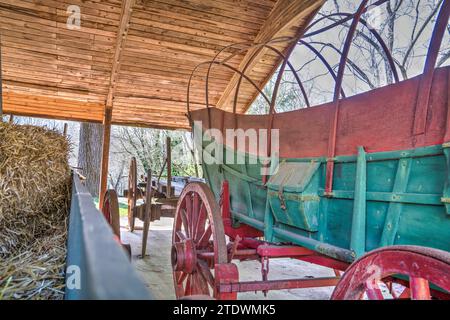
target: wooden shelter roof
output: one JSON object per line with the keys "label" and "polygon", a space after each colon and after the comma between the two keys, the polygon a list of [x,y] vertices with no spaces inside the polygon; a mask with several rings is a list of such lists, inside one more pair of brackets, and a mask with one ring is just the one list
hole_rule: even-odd
{"label": "wooden shelter roof", "polygon": [[[228,45],[241,42],[260,42],[281,36],[295,36],[299,34],[324,1],[319,0],[95,0],[0,0],[0,27],[2,58],[3,96],[3,113],[70,120],[102,122],[107,108],[112,108],[112,123],[163,128],[187,128],[186,109],[186,88],[191,72],[197,64],[212,59],[219,50]],[[231,106],[230,97],[237,80],[233,73],[228,70],[214,67],[211,77],[209,102],[211,106],[227,109]],[[261,87],[267,82],[281,61],[279,57],[267,50],[258,55],[249,76]],[[191,94],[193,102],[192,109],[204,107],[205,95],[205,74],[200,72],[194,79]],[[244,112],[257,96],[257,91],[247,84],[242,86],[237,112]],[[79,30],[67,28],[68,8],[71,4],[80,7],[81,23]],[[242,52],[229,62],[237,68],[249,60],[250,53]],[[282,50],[288,49],[285,43],[277,45]]]}

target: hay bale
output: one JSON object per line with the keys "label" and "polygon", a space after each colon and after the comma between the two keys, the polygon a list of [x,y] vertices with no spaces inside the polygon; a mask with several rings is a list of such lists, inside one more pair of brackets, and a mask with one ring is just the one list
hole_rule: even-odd
{"label": "hay bale", "polygon": [[3,261],[0,265],[0,298],[61,298],[65,257],[65,247],[70,195],[70,168],[68,162],[70,144],[64,136],[53,130],[35,126],[0,123],[0,257]]}

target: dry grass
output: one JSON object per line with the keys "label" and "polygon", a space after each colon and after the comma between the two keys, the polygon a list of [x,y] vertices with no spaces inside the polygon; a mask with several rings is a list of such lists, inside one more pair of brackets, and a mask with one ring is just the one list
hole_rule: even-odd
{"label": "dry grass", "polygon": [[70,195],[70,168],[68,164],[70,145],[66,138],[55,131],[39,127],[0,123],[0,299],[57,299],[63,297],[67,223]]}

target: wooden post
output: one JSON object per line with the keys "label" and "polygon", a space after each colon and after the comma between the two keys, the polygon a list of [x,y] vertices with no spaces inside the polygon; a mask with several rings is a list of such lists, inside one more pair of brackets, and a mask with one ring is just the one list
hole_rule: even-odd
{"label": "wooden post", "polygon": [[103,124],[103,139],[102,148],[101,171],[100,181],[99,196],[99,206],[100,210],[102,209],[104,197],[107,189],[107,183],[109,162],[110,140],[111,127],[112,113],[112,107],[105,107],[105,114]]}
{"label": "wooden post", "polygon": [[146,250],[148,234],[150,223],[152,219],[152,172],[150,168],[147,172],[147,182],[145,192],[145,202],[144,219],[144,223],[142,241],[142,251],[141,255],[143,259],[144,258],[146,254]]}
{"label": "wooden post", "polygon": [[103,136],[102,157],[101,166],[100,189],[99,200],[99,208],[102,209],[103,200],[107,187],[108,166],[109,162],[110,137],[113,102],[116,86],[119,75],[122,52],[124,47],[130,24],[131,13],[132,13],[135,0],[124,0],[122,3],[122,7],[119,28],[117,34],[114,54],[108,92],[106,99],[105,114],[103,123],[104,127]]}
{"label": "wooden post", "polygon": [[63,134],[65,138],[67,136],[68,124],[66,123],[64,123]]}
{"label": "wooden post", "polygon": [[172,165],[171,160],[171,139],[172,138],[168,137],[166,139],[167,167],[167,198],[171,198],[172,197],[171,186],[172,173],[171,170]]}
{"label": "wooden post", "polygon": [[11,125],[14,121],[14,115],[10,114],[9,121],[9,122]]}

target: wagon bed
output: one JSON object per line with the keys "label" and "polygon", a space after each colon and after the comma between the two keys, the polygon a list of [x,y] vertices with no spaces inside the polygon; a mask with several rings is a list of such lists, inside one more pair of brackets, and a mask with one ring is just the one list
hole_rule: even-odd
{"label": "wagon bed", "polygon": [[[222,299],[235,299],[238,292],[329,286],[336,286],[332,299],[384,299],[380,286],[387,286],[393,298],[411,298],[415,299],[450,298],[450,110],[450,67],[435,69],[437,57],[450,14],[450,1],[443,1],[432,36],[423,74],[400,83],[392,57],[379,37],[396,83],[351,97],[342,97],[342,84],[347,58],[355,31],[369,2],[363,0],[355,13],[348,17],[352,22],[343,47],[337,75],[332,72],[335,83],[333,101],[324,105],[281,113],[275,113],[278,89],[285,68],[289,67],[295,76],[296,72],[288,59],[295,42],[286,56],[274,47],[279,39],[251,45],[244,49],[253,52],[268,48],[283,59],[270,100],[245,73],[252,60],[238,70],[227,64],[234,54],[219,60],[220,52],[211,60],[195,68],[190,79],[206,64],[206,109],[190,110],[190,80],[187,92],[188,117],[201,155],[203,168],[208,185],[198,183],[188,184],[180,196],[174,221],[172,256],[175,289],[178,297],[206,294]],[[336,278],[268,280],[270,258],[294,258],[333,268]],[[236,73],[238,79],[234,96],[233,112],[227,112],[208,105],[208,84],[211,67],[229,69]],[[265,115],[244,115],[235,113],[241,81],[246,81],[258,89],[261,96],[269,105],[269,113]],[[250,282],[240,281],[236,260],[260,260],[262,280]],[[296,80],[307,102],[305,91],[298,76]],[[404,288],[399,293],[393,288],[398,285]]]}

